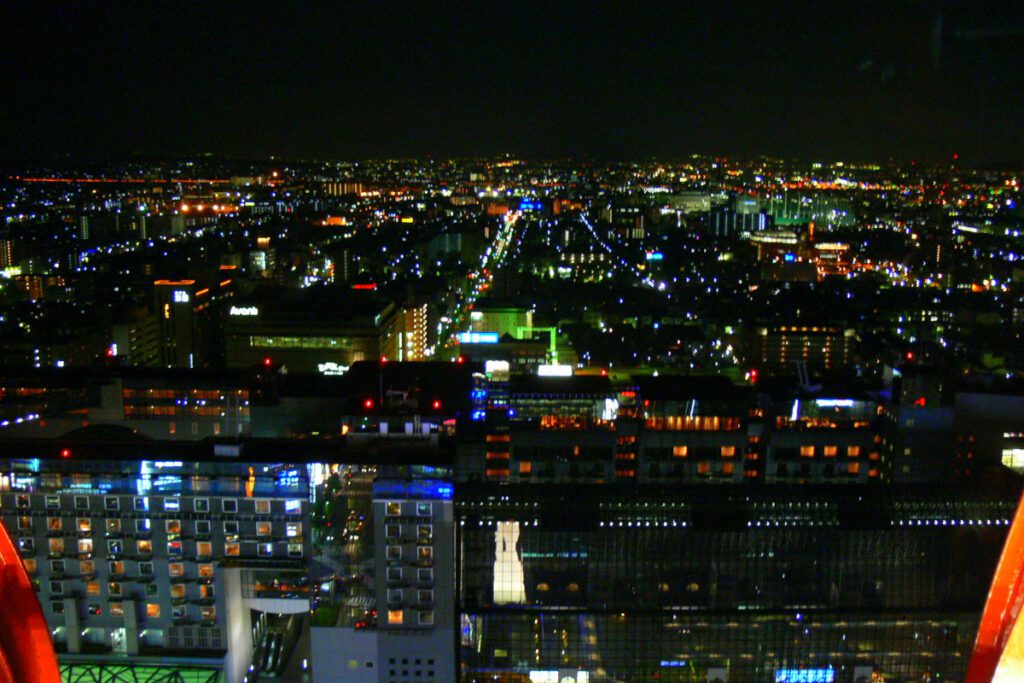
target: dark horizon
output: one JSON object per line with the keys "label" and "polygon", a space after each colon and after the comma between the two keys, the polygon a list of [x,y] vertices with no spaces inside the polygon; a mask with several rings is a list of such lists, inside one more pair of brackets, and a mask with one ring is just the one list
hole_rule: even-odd
{"label": "dark horizon", "polygon": [[5,7],[4,107],[0,116],[0,156],[11,161],[72,157],[177,156],[211,152],[217,156],[297,159],[446,158],[510,155],[532,158],[588,157],[633,160],[704,155],[885,163],[931,163],[959,157],[962,164],[1017,163],[1024,158],[1024,71],[1020,20],[1009,7],[920,1],[897,7],[878,1],[839,6],[803,3],[765,8],[752,3],[622,6],[607,4],[550,7],[503,3],[436,7],[392,4],[343,7],[252,8],[215,2],[180,10],[157,5],[112,8],[76,2]]}

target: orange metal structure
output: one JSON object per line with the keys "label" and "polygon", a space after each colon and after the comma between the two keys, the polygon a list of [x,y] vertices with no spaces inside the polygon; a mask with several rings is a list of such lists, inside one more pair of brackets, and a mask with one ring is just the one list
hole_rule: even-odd
{"label": "orange metal structure", "polygon": [[56,655],[44,615],[32,584],[22,564],[21,558],[2,524],[0,524],[0,616],[0,683],[61,683]]}
{"label": "orange metal structure", "polygon": [[1024,680],[1024,619],[1019,618],[1024,602],[1024,497],[1022,497],[1015,514],[986,602],[965,683],[999,683]]}

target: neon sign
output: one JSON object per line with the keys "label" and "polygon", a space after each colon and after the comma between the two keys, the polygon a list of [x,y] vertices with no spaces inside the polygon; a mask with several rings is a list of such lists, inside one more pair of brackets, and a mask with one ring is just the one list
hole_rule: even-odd
{"label": "neon sign", "polygon": [[835,679],[835,670],[831,667],[826,668],[796,669],[782,669],[776,670],[774,679],[775,683],[833,683]]}
{"label": "neon sign", "polygon": [[465,333],[460,333],[458,338],[460,343],[468,343],[473,344],[484,343],[491,344],[499,342],[499,336],[497,332],[463,332]]}

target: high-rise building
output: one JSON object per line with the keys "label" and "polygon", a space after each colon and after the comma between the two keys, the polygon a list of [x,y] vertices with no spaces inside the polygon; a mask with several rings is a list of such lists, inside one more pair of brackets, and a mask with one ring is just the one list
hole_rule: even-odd
{"label": "high-rise building", "polygon": [[596,487],[462,484],[456,499],[461,681],[481,682],[514,675],[526,680],[585,681],[647,680],[690,681],[782,681],[786,671],[832,671],[828,680],[844,682],[923,678],[958,680],[964,675],[989,577],[995,567],[1019,491],[990,489],[777,487],[720,489],[706,487]]}

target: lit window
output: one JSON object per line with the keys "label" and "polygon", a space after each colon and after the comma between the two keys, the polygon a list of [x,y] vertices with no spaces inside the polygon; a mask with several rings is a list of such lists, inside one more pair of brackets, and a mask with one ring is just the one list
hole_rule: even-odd
{"label": "lit window", "polygon": [[110,535],[121,534],[121,520],[116,518],[109,518],[105,520],[106,533]]}
{"label": "lit window", "polygon": [[847,457],[859,457],[861,450],[860,446],[847,446]]}
{"label": "lit window", "polygon": [[80,555],[89,556],[93,551],[93,540],[90,538],[83,538],[78,540],[78,551]]}
{"label": "lit window", "polygon": [[721,446],[720,453],[721,457],[726,458],[730,458],[735,456],[735,446]]}
{"label": "lit window", "polygon": [[[49,554],[62,554],[64,551],[64,538],[52,538],[48,540]],[[19,544],[22,544],[21,549],[26,550],[25,545],[24,547],[23,543],[27,541],[31,543],[32,539],[19,539]]]}
{"label": "lit window", "polygon": [[49,517],[47,523],[47,527],[49,531],[53,531],[58,532],[62,530],[62,518],[58,517]]}
{"label": "lit window", "polygon": [[289,538],[296,538],[302,536],[302,524],[298,522],[290,522],[286,524],[286,536]]}
{"label": "lit window", "polygon": [[138,554],[147,555],[152,554],[152,541],[144,539],[139,539],[141,540],[137,540],[137,550]]}
{"label": "lit window", "polygon": [[1024,468],[1024,448],[1005,448],[1002,450],[1001,461],[1004,466],[1011,468]]}
{"label": "lit window", "polygon": [[196,542],[196,551],[197,557],[204,558],[208,558],[212,556],[212,543],[205,541],[201,542]]}
{"label": "lit window", "polygon": [[824,446],[823,453],[824,457],[831,458],[836,457],[838,450],[837,446],[831,445],[833,446]]}
{"label": "lit window", "polygon": [[118,602],[110,602],[109,607],[110,615],[116,617],[124,617],[124,608],[122,603]]}
{"label": "lit window", "polygon": [[186,588],[185,584],[180,583],[178,584],[173,584],[171,587],[170,594],[173,600],[174,599],[180,600],[186,598]]}
{"label": "lit window", "polygon": [[391,516],[397,516],[401,515],[401,502],[388,502],[386,505],[386,515]]}
{"label": "lit window", "polygon": [[257,536],[262,537],[266,537],[271,536],[272,530],[272,526],[270,522],[258,522],[256,526],[256,532]]}
{"label": "lit window", "polygon": [[117,597],[122,595],[122,584],[119,582],[108,582],[108,592],[111,597]]}
{"label": "lit window", "polygon": [[87,518],[79,518],[77,521],[77,529],[79,533],[91,533],[92,527],[91,519]]}
{"label": "lit window", "polygon": [[87,594],[91,596],[96,596],[100,595],[100,585],[98,581],[91,581],[87,583]]}
{"label": "lit window", "polygon": [[212,564],[198,564],[198,574],[200,578],[208,579],[212,579],[214,576],[214,568]]}
{"label": "lit window", "polygon": [[417,516],[429,516],[432,514],[431,503],[429,502],[421,502],[417,504]]}
{"label": "lit window", "polygon": [[800,456],[806,458],[813,458],[815,454],[815,446],[811,445],[800,446]]}
{"label": "lit window", "polygon": [[400,610],[388,610],[388,623],[392,625],[399,625],[403,624],[403,610],[399,609]]}
{"label": "lit window", "polygon": [[166,511],[175,511],[175,512],[180,510],[180,499],[176,498],[169,498],[164,498],[163,505],[163,509]]}
{"label": "lit window", "polygon": [[168,572],[169,576],[177,578],[178,577],[182,577],[184,574],[184,564],[179,562],[173,562],[168,564]]}
{"label": "lit window", "polygon": [[288,557],[303,557],[303,547],[301,543],[288,543]]}
{"label": "lit window", "polygon": [[236,542],[229,542],[225,544],[225,555],[231,557],[236,557],[240,555],[240,544]]}
{"label": "lit window", "polygon": [[258,514],[269,514],[271,511],[271,505],[269,500],[255,500],[255,512]]}
{"label": "lit window", "polygon": [[95,574],[95,562],[91,560],[83,560],[79,562],[79,572],[84,576],[91,576]]}
{"label": "lit window", "polygon": [[161,615],[161,609],[159,603],[147,603],[146,610],[146,616],[152,618],[159,618]]}

